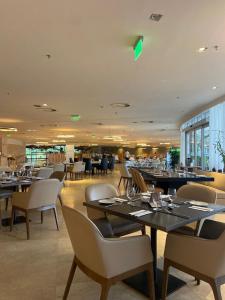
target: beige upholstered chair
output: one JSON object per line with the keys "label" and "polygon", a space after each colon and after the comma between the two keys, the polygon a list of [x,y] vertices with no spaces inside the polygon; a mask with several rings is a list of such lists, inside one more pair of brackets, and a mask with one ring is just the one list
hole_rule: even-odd
{"label": "beige upholstered chair", "polygon": [[65,166],[64,168],[64,164],[55,164],[53,167],[53,172],[58,172],[56,171],[63,172],[64,172]]}
{"label": "beige upholstered chair", "polygon": [[30,237],[29,220],[29,211],[33,210],[37,210],[41,211],[41,223],[43,223],[43,212],[46,210],[52,209],[54,213],[57,228],[59,231],[57,216],[56,206],[56,202],[58,195],[60,187],[60,183],[58,179],[45,179],[47,180],[42,180],[34,182],[31,186],[28,192],[17,192],[13,193],[12,202],[11,226],[10,230],[12,231],[15,211],[18,210],[25,212],[26,219],[27,239],[31,238]]}
{"label": "beige upholstered chair", "polygon": [[58,179],[60,182],[60,186],[59,193],[58,197],[61,205],[62,205],[62,202],[61,191],[64,185],[64,182],[66,175],[64,172],[65,171],[57,171],[53,172],[50,176],[49,179]]}
{"label": "beige upholstered chair", "polygon": [[[145,227],[141,225],[122,218],[115,216],[109,215],[108,214],[107,219],[110,224],[112,228],[112,231],[115,236],[121,236],[138,231],[142,231],[142,234],[145,234]],[[118,192],[116,188],[112,185],[110,184],[94,184],[88,186],[85,191],[85,197],[86,201],[97,201],[101,199],[111,198],[116,197],[118,197]],[[105,213],[101,212],[101,211],[90,208],[87,207],[87,213],[89,218],[95,222],[95,220],[99,220],[100,219],[104,221],[105,223],[106,217]],[[102,231],[103,235],[105,234]]]}
{"label": "beige upholstered chair", "polygon": [[77,161],[79,162],[75,162],[71,173],[72,173],[72,179],[81,179],[83,177],[85,169],[85,163],[82,161]]}
{"label": "beige upholstered chair", "polygon": [[119,182],[118,187],[118,189],[123,181],[124,188],[126,191],[129,183],[132,179],[131,173],[129,172],[128,167],[125,163],[122,164],[121,163],[119,167],[120,173],[120,177],[121,175]]}
{"label": "beige upholstered chair", "polygon": [[[216,192],[204,185],[187,184],[179,188],[176,195],[177,198],[181,198],[189,200],[201,201],[203,202],[212,203],[212,204],[216,202],[216,196],[217,198]],[[179,232],[185,234],[198,235],[199,232],[204,221],[204,219],[199,222],[195,222],[188,225],[177,230],[177,232]]]}
{"label": "beige upholstered chair", "polygon": [[85,216],[78,211],[68,207],[62,206],[63,214],[75,255],[72,265],[64,294],[63,299],[66,300],[68,295],[69,291],[74,275],[77,266],[90,277],[102,286],[101,296],[100,300],[106,300],[108,296],[109,290],[112,285],[119,281],[146,270],[148,272],[149,278],[148,282],[150,294],[149,299],[153,300],[155,299],[153,274],[152,255],[149,237],[147,236],[139,236],[115,239],[105,239],[95,225]]}
{"label": "beige upholstered chair", "polygon": [[44,179],[48,179],[53,172],[53,168],[45,167],[41,168],[40,169],[37,173],[37,177],[43,178]]}
{"label": "beige upholstered chair", "polygon": [[[191,236],[169,233],[167,237],[165,252],[164,269],[164,276],[162,296],[162,300],[166,300],[166,295],[168,276],[170,266],[176,268],[210,284],[213,290],[215,300],[222,300],[220,285],[225,284],[225,224],[206,219],[200,234],[201,237],[191,237]],[[218,224],[220,233],[218,235]],[[212,233],[212,237],[210,237],[210,233]],[[206,222],[206,229],[204,227]],[[203,230],[205,234],[202,234]]]}

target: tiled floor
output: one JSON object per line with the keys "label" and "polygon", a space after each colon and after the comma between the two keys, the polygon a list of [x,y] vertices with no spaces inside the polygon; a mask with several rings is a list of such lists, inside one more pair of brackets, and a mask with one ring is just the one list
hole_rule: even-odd
{"label": "tiled floor", "polygon": [[[53,214],[49,213],[45,214],[44,224],[40,225],[40,214],[36,213],[32,214],[31,233],[31,240],[27,241],[25,228],[24,224],[16,225],[11,234],[6,226],[0,232],[0,300],[47,300],[62,299],[62,297],[73,256],[72,249],[62,217],[60,205],[58,205],[58,209],[60,224],[60,232],[56,231]],[[90,184],[100,182],[107,182],[118,184],[118,174],[116,170],[113,175],[102,176],[76,181],[67,181],[66,186],[63,191],[63,200],[65,204],[86,211],[82,205],[85,187]],[[194,278],[176,271],[179,276],[187,281],[187,285],[169,297],[168,300],[211,300],[213,297],[210,287],[206,284],[202,282],[200,286],[195,286]],[[100,287],[78,270],[74,279],[68,299],[91,300],[99,300],[100,291]],[[142,296],[122,283],[113,286],[110,292],[109,300],[141,300],[146,298]],[[162,264],[162,258],[166,235],[160,231],[158,244],[160,264]],[[217,218],[225,221],[224,216],[222,215]],[[222,290],[225,299],[225,286]]]}

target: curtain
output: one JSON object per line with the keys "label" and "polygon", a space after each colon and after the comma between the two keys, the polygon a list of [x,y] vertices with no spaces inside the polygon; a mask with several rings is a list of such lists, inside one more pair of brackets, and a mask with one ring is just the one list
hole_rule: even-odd
{"label": "curtain", "polygon": [[209,118],[210,134],[209,132],[210,137],[209,158],[209,165],[210,171],[212,168],[216,168],[216,170],[224,168],[223,164],[222,159],[217,150],[216,149],[215,144],[219,139],[224,150],[225,148],[225,103],[221,103],[213,107],[209,110]]}

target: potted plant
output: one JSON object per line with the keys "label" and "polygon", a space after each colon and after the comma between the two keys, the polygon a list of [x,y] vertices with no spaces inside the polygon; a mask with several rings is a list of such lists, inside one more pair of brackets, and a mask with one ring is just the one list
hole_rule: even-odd
{"label": "potted plant", "polygon": [[170,165],[172,169],[176,169],[174,168],[179,164],[180,158],[180,149],[178,148],[171,147],[169,151],[170,157]]}

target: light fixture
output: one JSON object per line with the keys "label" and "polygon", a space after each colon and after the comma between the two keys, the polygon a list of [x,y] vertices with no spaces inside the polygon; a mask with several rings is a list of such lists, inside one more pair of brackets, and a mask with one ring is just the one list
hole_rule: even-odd
{"label": "light fixture", "polygon": [[17,132],[18,131],[17,128],[9,127],[0,127],[0,131],[3,132]]}
{"label": "light fixture", "polygon": [[143,51],[143,46],[144,36],[138,36],[135,43],[133,47],[134,55],[134,59],[136,62],[142,53]]}
{"label": "light fixture", "polygon": [[65,143],[67,141],[63,140],[52,140],[53,143]]}
{"label": "light fixture", "polygon": [[72,135],[66,135],[60,134],[62,135],[57,135],[57,138],[73,138],[76,136]]}
{"label": "light fixture", "polygon": [[48,142],[40,141],[38,142],[36,142],[36,144],[40,144],[44,145],[45,144],[50,144]]}
{"label": "light fixture", "polygon": [[45,103],[46,104],[41,105],[44,107],[47,107],[49,105]]}
{"label": "light fixture", "polygon": [[121,102],[116,102],[118,103],[112,103],[111,106],[115,108],[126,108],[130,107],[130,104]]}
{"label": "light fixture", "polygon": [[202,53],[206,51],[207,49],[208,51],[208,47],[200,47],[198,50],[199,53]]}
{"label": "light fixture", "polygon": [[0,118],[0,123],[19,123],[23,122],[23,121],[19,119],[7,118]]}
{"label": "light fixture", "polygon": [[163,16],[162,14],[154,13],[152,13],[149,18],[151,20],[157,22],[159,22]]}
{"label": "light fixture", "polygon": [[172,143],[168,142],[161,142],[160,145],[170,145]]}
{"label": "light fixture", "polygon": [[217,86],[213,86],[212,89],[212,90],[216,90],[217,88]]}
{"label": "light fixture", "polygon": [[74,114],[70,116],[71,120],[71,121],[75,122],[80,120],[80,118],[81,118],[79,114]]}
{"label": "light fixture", "polygon": [[28,132],[36,132],[38,130],[34,129],[27,129]]}

